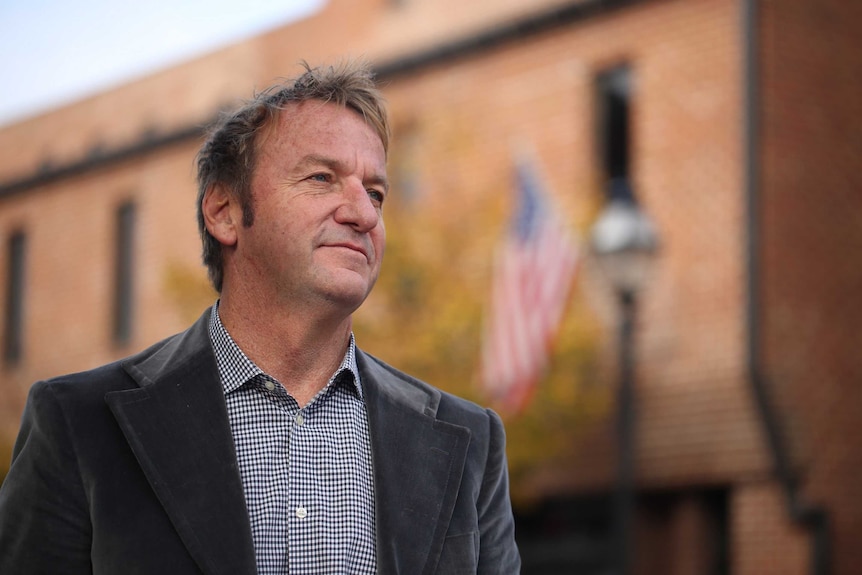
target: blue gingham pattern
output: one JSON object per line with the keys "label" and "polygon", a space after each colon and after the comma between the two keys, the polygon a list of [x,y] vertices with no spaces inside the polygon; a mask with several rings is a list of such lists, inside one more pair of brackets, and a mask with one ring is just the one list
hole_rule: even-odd
{"label": "blue gingham pattern", "polygon": [[238,347],[220,321],[217,302],[211,316],[210,333],[222,382],[250,519],[259,575],[291,574],[296,575],[374,574],[376,569],[375,515],[371,453],[366,411],[356,362],[353,336],[341,366],[322,390],[302,409],[277,381],[260,370]]}

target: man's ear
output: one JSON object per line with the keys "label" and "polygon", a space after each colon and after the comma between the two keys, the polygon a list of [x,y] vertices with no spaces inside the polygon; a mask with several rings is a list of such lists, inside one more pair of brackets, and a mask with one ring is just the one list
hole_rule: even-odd
{"label": "man's ear", "polygon": [[231,246],[237,243],[237,227],[241,222],[241,209],[238,203],[238,199],[231,193],[224,184],[214,183],[209,186],[202,201],[202,213],[206,229],[211,235],[223,245]]}

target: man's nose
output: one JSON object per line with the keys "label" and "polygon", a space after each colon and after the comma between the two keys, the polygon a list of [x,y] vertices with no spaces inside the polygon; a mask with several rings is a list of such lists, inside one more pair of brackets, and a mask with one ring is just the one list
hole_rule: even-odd
{"label": "man's nose", "polygon": [[381,217],[379,208],[372,199],[361,181],[352,179],[345,185],[342,202],[334,214],[337,222],[353,226],[359,232],[367,232],[376,227]]}

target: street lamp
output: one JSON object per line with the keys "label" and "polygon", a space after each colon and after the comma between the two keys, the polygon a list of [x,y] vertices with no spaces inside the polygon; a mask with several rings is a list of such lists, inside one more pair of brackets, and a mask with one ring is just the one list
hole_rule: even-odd
{"label": "street lamp", "polygon": [[630,575],[632,567],[633,545],[635,437],[634,372],[634,326],[638,293],[648,278],[653,258],[658,248],[657,234],[651,221],[639,208],[625,180],[615,180],[611,182],[610,198],[594,225],[591,234],[591,249],[617,295],[621,312],[619,335],[619,372],[617,432],[618,450],[617,484],[614,500],[614,540],[617,564],[616,575]]}

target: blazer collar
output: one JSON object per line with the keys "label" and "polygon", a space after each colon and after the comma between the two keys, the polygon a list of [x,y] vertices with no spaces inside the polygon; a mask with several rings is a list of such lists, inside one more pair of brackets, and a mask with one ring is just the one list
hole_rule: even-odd
{"label": "blazer collar", "polygon": [[208,310],[189,330],[165,341],[125,361],[123,366],[140,387],[136,389],[107,393],[106,399],[151,485],[189,551],[206,574],[254,573],[256,569],[252,538],[234,446],[221,386],[207,330],[210,312]]}
{"label": "blazer collar", "polygon": [[366,396],[375,480],[378,571],[382,574],[398,573],[411,574],[433,573],[436,569],[457,497],[471,434],[467,428],[440,421],[436,417],[441,397],[440,392],[409,377],[360,351],[357,360]]}
{"label": "blazer collar", "polygon": [[[226,408],[208,332],[209,309],[191,328],[125,361],[123,367],[140,386],[136,389],[107,393],[106,400],[156,494],[192,556],[205,573],[216,575],[256,572],[251,531]],[[375,483],[378,572],[384,575],[434,573],[458,494],[471,433],[467,428],[435,419],[442,394],[358,350],[357,360],[368,410]]]}

